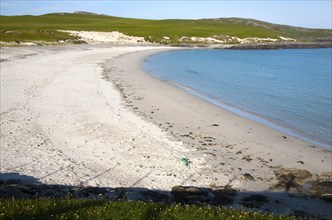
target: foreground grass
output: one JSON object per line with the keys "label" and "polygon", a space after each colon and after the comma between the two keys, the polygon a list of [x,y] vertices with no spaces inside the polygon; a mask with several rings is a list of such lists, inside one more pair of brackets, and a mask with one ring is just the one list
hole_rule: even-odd
{"label": "foreground grass", "polygon": [[170,38],[170,43],[178,43],[181,36],[210,37],[217,35],[225,35],[243,38],[250,37],[269,38],[277,38],[280,36],[306,40],[311,40],[318,37],[320,38],[331,37],[331,30],[313,29],[299,28],[281,25],[277,25],[265,22],[255,20],[235,18],[210,19],[190,20],[173,19],[163,20],[152,20],[124,18],[100,15],[88,14],[56,13],[37,16],[0,16],[1,25],[0,26],[0,40],[5,42],[14,41],[39,40],[54,41],[72,38],[65,33],[57,32],[58,29],[67,30],[104,31],[119,31],[128,35],[143,37],[154,42],[162,42],[163,35]]}
{"label": "foreground grass", "polygon": [[142,202],[112,202],[104,200],[80,200],[67,198],[59,200],[53,199],[14,199],[0,200],[0,219],[138,219],[205,219],[255,219],[287,219],[295,219],[294,217],[286,216],[277,216],[265,213],[251,212],[244,210],[237,210],[226,208],[221,208],[203,207],[190,205],[168,204],[161,204]]}

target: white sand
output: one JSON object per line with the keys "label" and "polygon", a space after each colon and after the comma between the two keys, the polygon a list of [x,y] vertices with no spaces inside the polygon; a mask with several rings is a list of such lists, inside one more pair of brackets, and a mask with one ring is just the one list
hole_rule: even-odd
{"label": "white sand", "polygon": [[[1,173],[8,173],[15,172],[34,177],[44,183],[50,183],[76,185],[123,186],[142,186],[154,189],[169,189],[174,185],[184,183],[188,177],[199,170],[199,161],[195,162],[189,169],[183,165],[180,159],[187,151],[183,144],[169,140],[166,133],[155,125],[147,122],[134,114],[124,107],[119,94],[111,83],[102,79],[102,69],[99,64],[123,54],[135,51],[153,49],[144,47],[95,48],[91,51],[88,46],[72,49],[64,47],[60,50],[28,48],[1,49],[2,59],[10,59],[1,63]],[[35,54],[23,58],[24,55]]]}
{"label": "white sand", "polygon": [[147,43],[144,39],[145,38],[141,37],[130,36],[117,31],[107,32],[84,31],[77,31],[63,30],[59,30],[59,31],[68,33],[73,36],[75,36],[86,42],[91,43],[103,43],[107,42],[107,43],[128,44]]}
{"label": "white sand", "polygon": [[[314,179],[324,172],[331,172],[331,152],[312,147],[308,144],[291,137],[284,138],[282,133],[235,115],[208,103],[164,82],[158,80],[142,71],[140,61],[145,57],[160,50],[167,50],[171,48],[149,47],[98,46],[81,45],[74,46],[15,48],[1,48],[1,174],[18,173],[37,178],[42,183],[77,185],[141,187],[152,189],[170,190],[173,185],[190,185],[207,187],[228,185],[241,191],[268,192],[277,182],[274,171],[282,167],[304,169],[311,172]],[[286,194],[271,194],[283,202],[279,205],[270,204],[269,210],[286,210],[291,205],[303,210],[310,210],[324,216],[328,211],[325,206],[311,200],[303,200],[299,203],[287,204],[290,199]],[[188,168],[181,161],[181,157],[188,157],[192,162]],[[248,181],[244,179],[245,172],[255,177],[255,181]],[[120,89],[125,99],[121,99]]]}

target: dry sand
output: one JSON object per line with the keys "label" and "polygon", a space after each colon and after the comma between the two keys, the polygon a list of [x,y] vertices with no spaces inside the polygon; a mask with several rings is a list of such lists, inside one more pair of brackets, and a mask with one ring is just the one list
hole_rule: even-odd
{"label": "dry sand", "polygon": [[[331,172],[331,152],[315,147],[279,132],[233,114],[185,92],[177,87],[157,79],[145,73],[141,67],[142,60],[149,55],[169,48],[136,46],[132,47],[93,45],[74,46],[13,48],[1,48],[1,172],[3,177],[12,173],[18,173],[36,178],[42,183],[92,186],[125,187],[140,187],[169,191],[173,185],[187,185],[209,187],[229,186],[242,192],[237,199],[239,200],[248,192],[268,194],[280,202],[272,201],[265,205],[266,209],[285,213],[290,207],[301,210],[306,210],[317,215],[325,217],[330,215],[329,205],[317,199],[310,200],[306,199],[292,198],[274,187],[278,182],[275,173],[282,168],[293,168],[307,170],[313,175],[310,179],[315,180],[323,173]],[[192,161],[188,167],[180,160],[185,157]]]}
{"label": "dry sand", "polygon": [[58,31],[69,33],[70,35],[78,37],[79,39],[89,43],[97,43],[104,42],[120,44],[132,44],[147,43],[144,39],[144,37],[138,37],[126,35],[122,33],[117,31],[108,32],[104,32],[84,31],[76,31],[64,30],[60,30]]}
{"label": "dry sand", "polygon": [[166,133],[152,123],[147,122],[127,109],[124,105],[118,92],[111,83],[103,80],[101,63],[125,53],[150,49],[145,47],[90,48],[87,46],[73,49],[66,47],[55,51],[51,48],[43,49],[28,48],[2,49],[2,59],[9,59],[1,62],[1,172],[6,173],[15,172],[34,177],[44,183],[77,185],[118,186],[140,186],[155,189],[169,189],[172,185],[180,184],[193,173],[199,172],[198,164],[189,168],[182,165],[180,160],[181,156],[186,154],[187,150],[182,143],[168,140]]}

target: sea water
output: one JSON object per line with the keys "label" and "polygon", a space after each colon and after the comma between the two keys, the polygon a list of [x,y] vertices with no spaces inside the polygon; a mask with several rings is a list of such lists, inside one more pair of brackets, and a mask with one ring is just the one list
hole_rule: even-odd
{"label": "sea water", "polygon": [[219,106],[242,116],[266,125],[311,143],[331,150],[332,134],[331,88],[332,68],[332,48],[325,49],[293,49],[271,50],[209,50],[205,49],[179,50],[164,52],[148,57],[143,64],[144,69],[155,76],[175,84],[191,93],[207,100]]}

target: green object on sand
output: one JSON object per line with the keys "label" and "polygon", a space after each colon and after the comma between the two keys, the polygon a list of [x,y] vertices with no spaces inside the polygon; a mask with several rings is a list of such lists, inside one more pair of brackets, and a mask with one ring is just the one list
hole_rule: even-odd
{"label": "green object on sand", "polygon": [[181,161],[185,164],[184,165],[188,167],[191,162],[188,158],[184,157],[180,159],[182,160]]}

